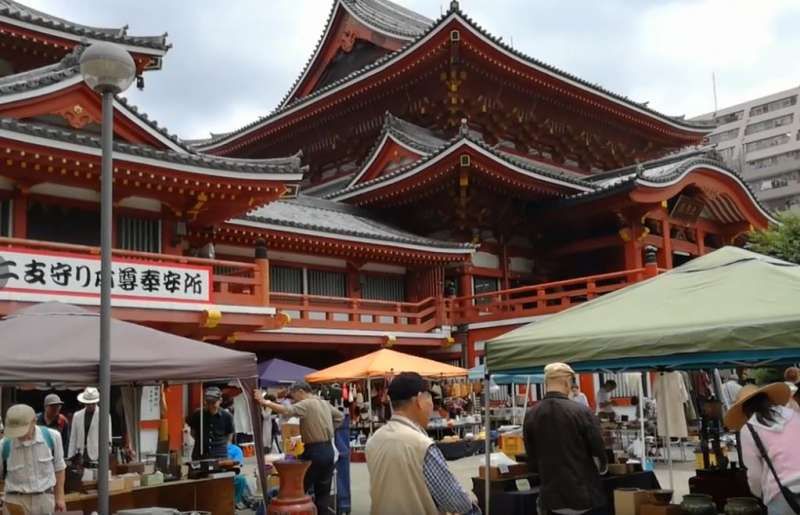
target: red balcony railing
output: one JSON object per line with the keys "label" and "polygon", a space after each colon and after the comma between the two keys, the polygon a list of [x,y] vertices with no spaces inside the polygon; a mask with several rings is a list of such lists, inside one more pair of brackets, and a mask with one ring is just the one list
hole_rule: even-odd
{"label": "red balcony railing", "polygon": [[[551,314],[639,281],[648,276],[645,268],[617,272],[521,287],[463,297],[449,298],[428,298],[418,302],[399,302],[268,292],[269,276],[268,263],[265,259],[247,263],[121,250],[113,250],[114,258],[160,264],[197,265],[212,268],[211,303],[221,305],[270,306],[292,317],[291,326],[296,327],[418,332],[429,332],[439,327]],[[99,248],[81,245],[54,243],[12,238],[0,238],[0,252],[5,248],[29,249],[34,251],[62,253],[79,257],[99,257]]]}
{"label": "red balcony railing", "polygon": [[577,304],[591,300],[603,294],[618,290],[643,279],[646,275],[646,268],[637,269],[527,286],[457,298],[447,299],[446,310],[449,320],[454,324],[462,324],[550,314],[558,312]]}
{"label": "red balcony railing", "polygon": [[271,292],[270,297],[270,305],[292,317],[292,326],[319,328],[364,329],[395,331],[429,332],[444,323],[444,304],[441,299],[429,298],[416,303],[318,296]]}

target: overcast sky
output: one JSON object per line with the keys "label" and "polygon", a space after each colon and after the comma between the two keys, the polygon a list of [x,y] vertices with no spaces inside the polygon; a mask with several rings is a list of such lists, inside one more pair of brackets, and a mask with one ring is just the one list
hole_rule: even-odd
{"label": "overcast sky", "polygon": [[[799,0],[461,0],[461,8],[482,26],[525,53],[637,101],[650,101],[650,106],[667,114],[693,116],[713,111],[712,71],[716,73],[719,108],[800,85],[800,61]],[[130,25],[129,35],[150,35],[168,32],[173,48],[167,53],[162,70],[145,74],[146,89],[127,93],[134,103],[169,129],[185,139],[207,137],[210,132],[228,132],[272,111],[301,71],[323,29],[333,0],[20,0],[34,8],[81,23],[102,26]],[[394,0],[431,18],[437,18],[450,0]]]}

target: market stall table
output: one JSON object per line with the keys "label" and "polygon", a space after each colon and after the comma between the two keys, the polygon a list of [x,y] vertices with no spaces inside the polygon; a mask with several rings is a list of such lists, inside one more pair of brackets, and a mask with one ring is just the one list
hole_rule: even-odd
{"label": "market stall table", "polygon": [[[124,509],[159,507],[167,506],[182,511],[204,511],[219,515],[235,515],[233,472],[214,474],[215,475],[203,479],[174,481],[152,486],[142,486],[131,489],[110,492],[110,508],[112,513]],[[67,510],[82,511],[87,515],[97,510],[97,492],[84,494],[74,493],[66,495]]]}

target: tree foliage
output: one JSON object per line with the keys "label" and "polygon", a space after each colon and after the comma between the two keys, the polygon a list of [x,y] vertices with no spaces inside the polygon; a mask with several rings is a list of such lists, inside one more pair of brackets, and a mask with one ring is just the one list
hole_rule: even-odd
{"label": "tree foliage", "polygon": [[755,231],[750,234],[747,248],[756,252],[768,255],[791,262],[800,264],[800,213],[787,212],[777,215],[780,224],[772,225],[766,230]]}

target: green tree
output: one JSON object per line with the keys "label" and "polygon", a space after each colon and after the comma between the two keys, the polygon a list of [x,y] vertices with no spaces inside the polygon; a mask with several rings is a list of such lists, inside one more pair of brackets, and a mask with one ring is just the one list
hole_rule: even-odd
{"label": "green tree", "polygon": [[800,264],[800,214],[788,212],[777,215],[780,224],[771,225],[768,229],[755,231],[749,234],[749,242],[747,248],[756,252],[768,255],[791,262]]}

